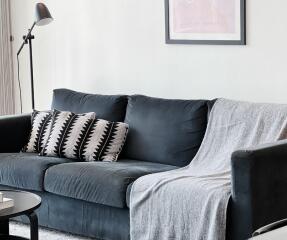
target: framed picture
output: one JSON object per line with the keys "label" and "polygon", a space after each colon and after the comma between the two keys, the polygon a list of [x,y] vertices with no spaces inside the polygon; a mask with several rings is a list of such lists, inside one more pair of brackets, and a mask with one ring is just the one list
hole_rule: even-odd
{"label": "framed picture", "polygon": [[246,13],[245,0],[165,0],[165,14],[166,36],[166,43],[171,44],[208,44],[231,45],[246,45],[246,34],[245,30],[246,18]]}

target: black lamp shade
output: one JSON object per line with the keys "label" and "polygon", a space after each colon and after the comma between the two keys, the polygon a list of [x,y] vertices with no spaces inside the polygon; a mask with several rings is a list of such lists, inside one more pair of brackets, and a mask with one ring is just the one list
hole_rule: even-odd
{"label": "black lamp shade", "polygon": [[37,3],[36,6],[36,21],[35,21],[37,26],[41,26],[46,25],[53,21],[53,19],[47,7],[42,3]]}

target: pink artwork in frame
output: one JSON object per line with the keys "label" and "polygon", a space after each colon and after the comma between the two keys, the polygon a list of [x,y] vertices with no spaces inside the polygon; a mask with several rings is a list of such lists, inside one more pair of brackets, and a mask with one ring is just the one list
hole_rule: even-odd
{"label": "pink artwork in frame", "polygon": [[166,0],[166,5],[167,43],[186,43],[219,44],[245,44],[245,0]]}

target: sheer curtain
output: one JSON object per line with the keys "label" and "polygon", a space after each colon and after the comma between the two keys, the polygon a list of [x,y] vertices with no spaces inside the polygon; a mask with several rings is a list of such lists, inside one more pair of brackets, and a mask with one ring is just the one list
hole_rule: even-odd
{"label": "sheer curtain", "polygon": [[12,48],[11,40],[10,42],[11,31],[10,10],[10,5],[9,0],[0,0],[0,115],[15,114],[15,99],[14,94],[13,71]]}

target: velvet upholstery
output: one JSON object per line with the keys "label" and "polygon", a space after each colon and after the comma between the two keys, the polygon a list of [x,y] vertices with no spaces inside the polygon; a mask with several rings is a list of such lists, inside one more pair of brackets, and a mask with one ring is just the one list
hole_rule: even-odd
{"label": "velvet upholstery", "polygon": [[68,162],[71,160],[49,157],[41,157],[34,153],[0,153],[0,184],[18,188],[21,189],[36,190],[40,191],[43,190],[43,184],[45,171],[51,166],[56,164]]}
{"label": "velvet upholstery", "polygon": [[96,117],[110,121],[116,121],[121,122],[124,120],[125,116],[127,101],[127,96],[123,95],[109,95],[89,94],[77,92],[71,90],[65,89],[55,89],[54,91],[52,105],[52,109],[55,109],[63,111],[71,111],[77,113],[96,112]]}
{"label": "velvet upholstery", "polygon": [[287,214],[286,201],[287,203],[287,193],[286,189],[287,183],[287,140],[269,144],[262,145],[254,148],[237,151],[232,154],[232,203],[230,206],[230,230],[234,240],[247,239],[257,229],[270,223],[286,218]]}
{"label": "velvet upholstery", "polygon": [[147,174],[175,169],[177,167],[149,162],[140,161],[128,159],[122,159],[117,162],[87,162],[69,163],[52,166],[46,172],[44,184],[45,191],[59,195],[101,204],[108,206],[123,208],[126,207],[126,194],[127,186],[138,178]]}
{"label": "velvet upholstery", "polygon": [[0,130],[1,136],[0,149],[0,153],[11,152],[19,152],[22,148],[28,141],[29,136],[31,128],[31,114],[21,114],[23,115],[5,116],[1,116],[0,119]]}
{"label": "velvet upholstery", "polygon": [[207,101],[201,100],[172,100],[148,97],[139,95],[135,95],[129,97],[125,122],[128,123],[130,128],[123,154],[124,158],[128,158],[155,162],[182,167],[187,165],[193,158],[197,152],[206,130],[208,110]]}

